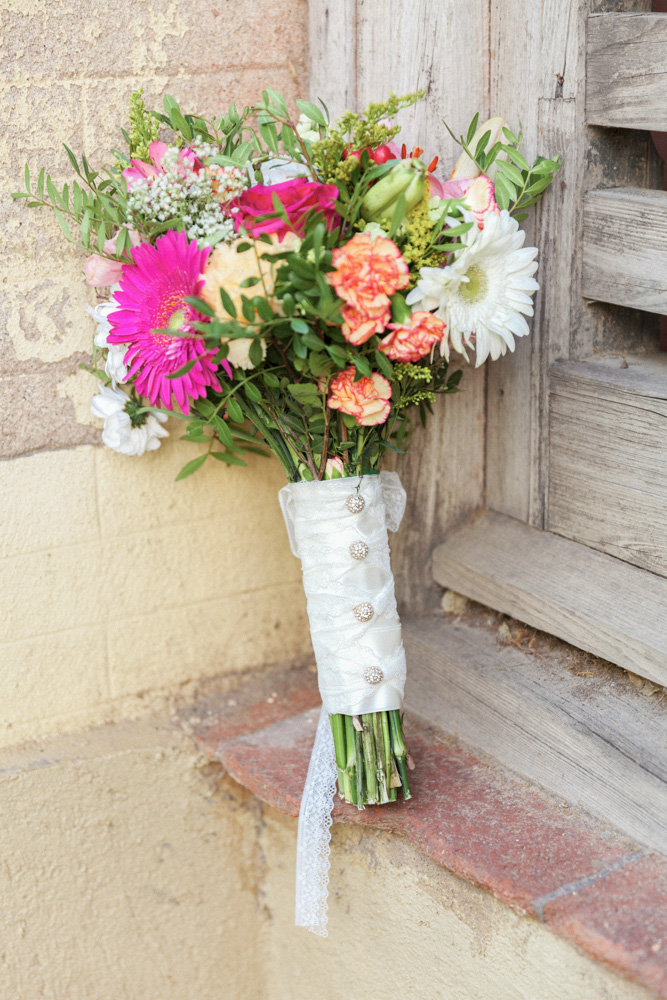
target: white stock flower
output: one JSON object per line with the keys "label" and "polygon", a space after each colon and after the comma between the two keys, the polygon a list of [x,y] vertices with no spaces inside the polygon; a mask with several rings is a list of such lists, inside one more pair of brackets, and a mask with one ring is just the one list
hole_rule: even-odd
{"label": "white stock flower", "polygon": [[[532,294],[540,287],[533,276],[538,266],[536,260],[537,248],[523,248],[525,234],[507,211],[498,213],[486,213],[482,230],[475,225],[461,237],[463,248],[456,255],[452,263],[445,268],[422,268],[417,286],[408,294],[406,301],[415,310],[432,311],[448,325],[448,334],[441,343],[441,349],[449,358],[449,343],[467,359],[466,346],[475,349],[477,367],[489,356],[494,360],[506,353],[507,348],[514,351],[515,337],[527,336],[529,328],[524,316],[533,316]],[[464,211],[465,221],[474,221],[473,214]]]}
{"label": "white stock flower", "polygon": [[310,177],[308,167],[304,164],[282,158],[272,158],[260,165],[262,180],[265,185],[272,185],[293,179],[297,177]]}
{"label": "white stock flower", "polygon": [[320,140],[320,133],[316,126],[306,115],[302,113],[299,118],[298,122],[296,126],[296,131],[300,138],[306,141],[314,143]]}
{"label": "white stock flower", "polygon": [[112,297],[107,301],[98,303],[95,307],[87,306],[88,311],[97,324],[97,332],[94,339],[95,346],[107,351],[105,363],[105,372],[112,380],[113,384],[122,383],[127,376],[128,368],[124,362],[125,354],[129,345],[123,344],[108,344],[108,336],[111,331],[111,325],[108,318],[109,314],[120,308],[113,295],[121,287],[115,284],[112,288]]}
{"label": "white stock flower", "polygon": [[126,407],[131,398],[123,390],[106,386],[100,386],[100,393],[91,399],[91,409],[94,415],[104,420],[102,439],[105,445],[122,454],[142,456],[146,451],[155,450],[160,447],[160,439],[168,436],[168,431],[160,425],[166,422],[167,416],[162,413],[143,414],[144,422],[138,426],[132,426],[132,421]]}

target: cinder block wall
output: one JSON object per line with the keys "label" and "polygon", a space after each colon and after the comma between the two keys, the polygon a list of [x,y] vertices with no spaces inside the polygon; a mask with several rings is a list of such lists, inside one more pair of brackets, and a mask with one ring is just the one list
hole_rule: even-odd
{"label": "cinder block wall", "polygon": [[106,151],[120,144],[130,90],[144,85],[148,105],[159,107],[166,92],[175,96],[185,109],[209,115],[256,98],[266,84],[282,91],[290,101],[307,91],[307,0],[248,0],[243,5],[227,0],[110,0],[104,3],[0,0],[1,186],[0,293],[0,743],[104,716],[117,699],[197,678],[290,658],[309,648],[298,563],[290,555],[277,503],[282,474],[274,461],[256,459],[245,469],[206,468],[191,480],[174,484],[175,473],[198,451],[179,442],[180,422],[159,451],[139,459],[117,455],[100,446],[100,425],[90,414],[88,400],[96,391],[95,380],[78,367],[90,349],[94,326],[85,308],[97,295],[84,283],[78,251],[67,246],[52,214],[10,201],[9,192],[21,187],[24,162],[29,159],[34,177],[43,164],[62,182],[72,175],[61,143],[85,152],[93,164],[103,164]]}

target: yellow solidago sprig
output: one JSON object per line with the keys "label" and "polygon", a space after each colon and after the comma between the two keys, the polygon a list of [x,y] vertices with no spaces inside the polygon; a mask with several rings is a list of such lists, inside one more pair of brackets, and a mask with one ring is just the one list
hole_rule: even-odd
{"label": "yellow solidago sprig", "polygon": [[398,234],[398,242],[403,256],[411,270],[409,289],[414,287],[419,277],[419,268],[424,267],[441,267],[444,257],[443,252],[433,245],[433,234],[436,224],[429,211],[429,192],[427,186],[422,199],[406,218]]}
{"label": "yellow solidago sprig", "polygon": [[130,157],[150,163],[149,145],[158,139],[158,123],[147,110],[143,98],[143,87],[130,95],[129,105],[130,130],[129,135]]}
{"label": "yellow solidago sprig", "polygon": [[324,183],[349,182],[354,164],[342,159],[344,149],[360,150],[366,148],[374,149],[388,142],[396,136],[400,130],[400,126],[387,124],[399,111],[412,105],[426,94],[423,90],[401,96],[390,94],[388,100],[380,103],[371,103],[362,113],[346,112],[337,121],[335,127],[329,130],[328,136],[313,145],[313,160]]}

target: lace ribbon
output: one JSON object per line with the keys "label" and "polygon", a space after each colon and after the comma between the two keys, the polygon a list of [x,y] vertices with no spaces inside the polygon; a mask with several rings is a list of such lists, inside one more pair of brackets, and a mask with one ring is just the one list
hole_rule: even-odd
{"label": "lace ribbon", "polygon": [[[402,708],[406,669],[389,556],[387,529],[397,531],[404,512],[406,496],[397,473],[383,472],[378,476],[352,477],[320,482],[301,482],[286,486],[278,493],[293,552],[301,560],[311,633],[318,669],[318,682],[323,704],[300,808],[297,849],[296,924],[323,936],[327,935],[327,890],[329,874],[330,830],[337,775],[333,739],[327,714],[340,713],[350,715]],[[350,499],[362,497],[362,510]],[[372,616],[364,620],[371,605]]]}

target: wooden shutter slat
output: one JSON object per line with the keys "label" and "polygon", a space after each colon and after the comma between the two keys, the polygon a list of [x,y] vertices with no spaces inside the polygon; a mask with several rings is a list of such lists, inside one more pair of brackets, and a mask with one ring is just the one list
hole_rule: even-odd
{"label": "wooden shutter slat", "polygon": [[582,294],[587,298],[662,314],[667,314],[667,192],[646,189],[618,188],[586,192],[584,200],[583,264]]}
{"label": "wooden shutter slat", "polygon": [[[550,370],[550,469],[547,529],[667,577],[667,441],[667,356],[655,355],[555,364]],[[665,629],[667,633],[667,611],[665,607]]]}
{"label": "wooden shutter slat", "polygon": [[667,130],[667,14],[653,13],[610,13],[589,16],[587,27],[586,102],[586,116],[589,124],[661,131]]}
{"label": "wooden shutter slat", "polygon": [[552,634],[657,683],[667,686],[667,580],[590,548],[548,532],[542,532],[505,515],[484,511],[456,530],[450,532],[445,542],[434,549],[432,570],[437,583]]}

